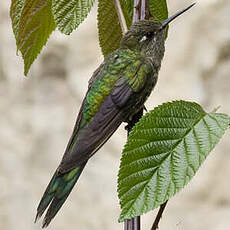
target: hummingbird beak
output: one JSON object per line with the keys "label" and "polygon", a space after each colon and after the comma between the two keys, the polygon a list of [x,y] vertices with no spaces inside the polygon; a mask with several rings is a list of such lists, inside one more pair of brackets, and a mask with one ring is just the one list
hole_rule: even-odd
{"label": "hummingbird beak", "polygon": [[161,29],[164,29],[169,23],[182,14],[188,10],[196,4],[197,3],[194,3],[192,4],[186,8],[178,12],[162,22],[162,26]]}

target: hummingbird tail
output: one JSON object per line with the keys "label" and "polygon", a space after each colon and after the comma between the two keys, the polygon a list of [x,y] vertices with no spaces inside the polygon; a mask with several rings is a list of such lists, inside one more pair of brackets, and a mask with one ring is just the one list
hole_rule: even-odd
{"label": "hummingbird tail", "polygon": [[74,186],[81,174],[86,164],[87,163],[85,163],[80,166],[70,171],[63,174],[58,174],[57,170],[53,176],[45,191],[37,209],[37,214],[35,220],[35,222],[42,216],[44,212],[47,208],[48,206],[48,209],[44,218],[42,228],[47,227],[51,221],[55,216],[64,203],[67,198],[72,190]]}

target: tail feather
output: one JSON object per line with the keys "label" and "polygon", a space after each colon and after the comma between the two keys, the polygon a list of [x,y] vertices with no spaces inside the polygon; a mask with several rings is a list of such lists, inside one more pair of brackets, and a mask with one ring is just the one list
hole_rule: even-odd
{"label": "tail feather", "polygon": [[52,200],[55,195],[55,193],[57,189],[60,179],[57,175],[57,171],[56,171],[53,176],[46,189],[38,206],[37,210],[37,214],[35,220],[35,222],[41,217],[48,206]]}
{"label": "tail feather", "polygon": [[86,164],[86,163],[66,173],[62,174],[58,174],[57,170],[53,176],[45,191],[37,209],[37,214],[35,220],[35,222],[41,217],[47,208],[49,208],[48,209],[44,218],[42,228],[47,227],[51,221],[55,216],[59,210],[62,206],[69,195],[82,172]]}

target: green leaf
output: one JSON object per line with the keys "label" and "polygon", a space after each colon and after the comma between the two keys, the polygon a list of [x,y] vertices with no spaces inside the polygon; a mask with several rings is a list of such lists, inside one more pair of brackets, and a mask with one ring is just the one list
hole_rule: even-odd
{"label": "green leaf", "polygon": [[98,24],[99,36],[99,40],[103,55],[106,56],[110,53],[117,49],[120,45],[120,41],[122,37],[122,32],[118,18],[116,10],[115,11],[114,1],[110,0],[99,0],[98,5]]}
{"label": "green leaf", "polygon": [[129,29],[132,24],[132,11],[133,11],[132,9],[130,13],[130,6],[127,4],[129,4],[127,0],[120,0],[120,2],[123,13],[126,23],[126,24]]}
{"label": "green leaf", "polygon": [[[99,0],[98,7],[98,20],[99,40],[100,46],[102,50],[103,55],[106,56],[110,53],[119,48],[120,44],[120,41],[122,37],[122,31],[117,14],[113,0]],[[120,0],[120,3],[123,14],[128,28],[131,26],[132,22],[132,16],[129,11],[126,0]]]}
{"label": "green leaf", "polygon": [[[166,0],[149,0],[149,5],[150,11],[153,17],[154,16],[157,20],[162,21],[168,18],[168,11],[167,4]],[[127,8],[131,18],[132,18],[133,12],[134,0],[125,0]]]}
{"label": "green leaf", "polygon": [[72,31],[76,29],[81,22],[86,18],[92,7],[94,2],[94,0],[52,0],[52,8],[55,21],[58,28],[62,33],[69,35]]}
{"label": "green leaf", "polygon": [[[161,21],[161,22],[168,18],[168,11],[167,4],[166,0],[149,0],[149,6],[151,14],[159,21]],[[167,38],[168,34],[168,30],[169,26],[167,26],[165,35],[165,39]]]}
{"label": "green leaf", "polygon": [[[163,21],[168,18],[168,14],[167,1],[165,0],[149,0],[149,8],[150,12],[155,19],[162,22]],[[125,0],[126,3],[126,7],[128,11],[131,18],[132,18],[133,14],[133,10],[134,0]],[[167,28],[165,38],[167,38],[168,32],[168,26]]]}
{"label": "green leaf", "polygon": [[19,26],[21,14],[24,4],[24,0],[11,0],[10,15],[12,23],[12,28],[16,39],[17,41],[18,36]]}
{"label": "green leaf", "polygon": [[51,0],[25,0],[24,6],[22,10],[18,28],[18,32],[16,28],[17,35],[16,39],[18,48],[21,52],[24,60],[24,69],[25,75],[27,75],[29,68],[40,52],[42,48],[46,43],[51,33],[56,27],[53,18],[51,8]]}
{"label": "green leaf", "polygon": [[127,11],[128,11],[131,18],[133,17],[133,10],[134,4],[134,0],[125,0]]}
{"label": "green leaf", "polygon": [[157,18],[157,20],[162,21],[168,18],[168,11],[167,4],[166,0],[149,0],[149,4],[150,12],[151,12],[153,16]]}
{"label": "green leaf", "polygon": [[207,113],[196,103],[181,101],[176,101],[171,103],[166,103],[156,108],[152,111],[146,114],[134,127],[129,136],[128,141],[123,151],[119,173],[118,184],[118,190],[120,202],[122,210],[120,217],[120,221],[138,216],[151,210],[157,207],[166,201],[185,186],[189,182],[209,153],[219,141],[229,125],[230,119],[228,115],[216,113]]}

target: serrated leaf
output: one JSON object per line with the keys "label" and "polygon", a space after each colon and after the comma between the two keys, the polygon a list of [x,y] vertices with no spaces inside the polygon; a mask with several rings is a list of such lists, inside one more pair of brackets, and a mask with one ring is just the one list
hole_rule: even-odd
{"label": "serrated leaf", "polygon": [[103,55],[106,56],[110,53],[119,48],[121,37],[122,39],[122,32],[118,18],[116,10],[115,11],[114,1],[108,0],[99,0],[98,5],[98,24],[99,36],[99,40]]}
{"label": "serrated leaf", "polygon": [[76,29],[81,22],[86,18],[92,7],[95,0],[52,0],[52,8],[55,21],[58,28],[62,33],[69,35],[72,31]]}
{"label": "serrated leaf", "polygon": [[24,4],[24,0],[11,0],[10,15],[12,23],[12,27],[16,40],[18,37],[19,24],[20,20],[21,14]]}
{"label": "serrated leaf", "polygon": [[[149,0],[149,6],[151,14],[158,20],[162,22],[163,21],[168,18],[168,11],[167,4],[166,0]],[[167,26],[165,35],[165,39],[167,38],[168,34],[168,30],[169,26]]]}
{"label": "serrated leaf", "polygon": [[27,75],[29,68],[40,52],[42,48],[46,43],[51,33],[56,27],[53,18],[51,8],[51,0],[25,0],[24,6],[21,15],[19,26],[17,41],[17,48],[21,51],[24,61],[24,69],[25,75]]}
{"label": "serrated leaf", "polygon": [[154,17],[155,17],[160,21],[162,21],[168,18],[168,11],[167,4],[166,0],[149,0],[149,6],[150,10]]}
{"label": "serrated leaf", "polygon": [[[168,18],[168,14],[167,1],[165,0],[149,0],[149,9],[152,16],[157,20],[162,22],[163,21]],[[131,18],[132,18],[133,14],[133,10],[134,0],[125,0],[127,9],[129,13]],[[167,28],[165,38],[167,38],[168,32],[168,26]]]}
{"label": "serrated leaf", "polygon": [[[168,11],[167,4],[166,0],[149,0],[149,9],[151,13],[157,20],[162,21],[168,18]],[[131,17],[132,17],[133,13],[134,0],[125,0],[128,11]]]}
{"label": "serrated leaf", "polygon": [[207,113],[196,103],[181,101],[177,101],[170,103],[166,103],[156,108],[152,111],[146,114],[135,126],[128,137],[128,141],[123,151],[118,180],[118,190],[120,202],[122,210],[119,221],[123,221],[145,213],[157,207],[166,201],[185,186],[189,182],[209,153],[219,141],[222,136],[229,125],[230,119],[228,115],[216,113]]}
{"label": "serrated leaf", "polygon": [[130,11],[127,0],[120,0],[120,2],[122,10],[126,23],[126,24],[129,29],[132,24],[132,12],[130,12]]}
{"label": "serrated leaf", "polygon": [[134,0],[125,0],[126,6],[127,9],[131,18],[133,17],[133,10],[134,4]]}

